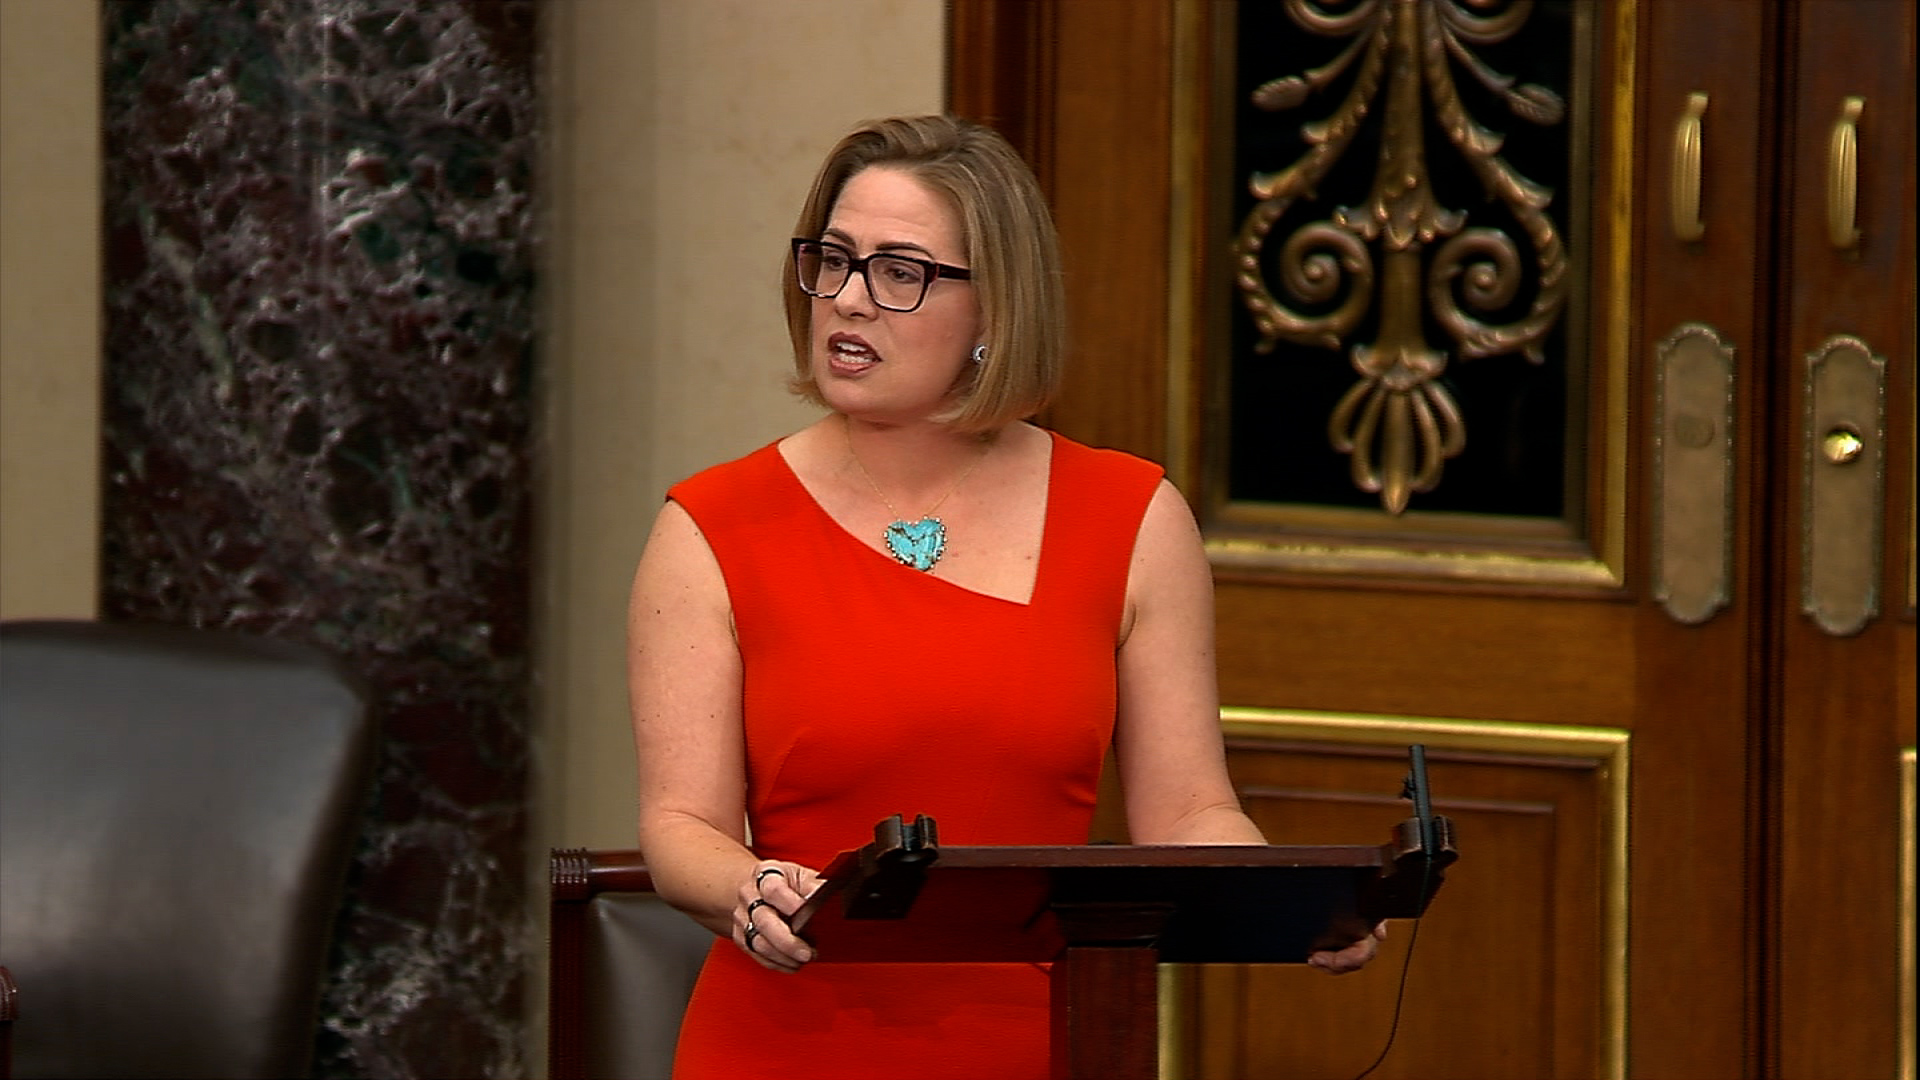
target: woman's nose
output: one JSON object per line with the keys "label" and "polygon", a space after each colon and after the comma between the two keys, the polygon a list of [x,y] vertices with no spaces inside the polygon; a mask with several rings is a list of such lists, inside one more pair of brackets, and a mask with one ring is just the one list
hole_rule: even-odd
{"label": "woman's nose", "polygon": [[834,298],[836,310],[844,314],[868,314],[878,310],[878,305],[873,302],[865,269],[863,266],[860,271],[852,273]]}

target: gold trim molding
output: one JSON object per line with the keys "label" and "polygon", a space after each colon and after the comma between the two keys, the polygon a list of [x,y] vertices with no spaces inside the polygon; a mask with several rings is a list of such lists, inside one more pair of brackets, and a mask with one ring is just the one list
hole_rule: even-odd
{"label": "gold trim molding", "polygon": [[1916,834],[1916,748],[1909,746],[1901,751],[1899,760],[1901,804],[1898,861],[1899,865],[1897,947],[1899,966],[1897,1056],[1896,1076],[1902,1080],[1916,1080],[1916,1024],[1914,1012],[1916,1005],[1916,846],[1920,839]]}
{"label": "gold trim molding", "polygon": [[[1362,714],[1227,706],[1221,709],[1222,733],[1231,738],[1375,746],[1423,743],[1435,749],[1581,759],[1595,763],[1601,788],[1603,860],[1602,877],[1600,1076],[1608,1080],[1623,1080],[1626,1075],[1628,958],[1628,854],[1630,733],[1625,730],[1474,719]],[[1178,1078],[1177,1049],[1167,1034],[1178,1025],[1162,1023],[1161,1077]],[[1172,979],[1162,977],[1162,1011],[1176,1000]],[[1909,751],[1907,776],[1911,782],[1913,757]],[[1906,910],[1912,913],[1910,892]]]}
{"label": "gold trim molding", "polygon": [[1536,557],[1507,552],[1425,552],[1381,545],[1287,542],[1229,537],[1209,537],[1204,546],[1211,564],[1217,568],[1280,569],[1387,577],[1416,577],[1431,580],[1580,587],[1601,590],[1617,589],[1625,583],[1619,568],[1599,559]]}

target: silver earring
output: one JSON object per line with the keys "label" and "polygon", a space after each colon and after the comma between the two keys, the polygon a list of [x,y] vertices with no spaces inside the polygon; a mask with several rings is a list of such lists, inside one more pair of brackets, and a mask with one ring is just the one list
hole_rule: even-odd
{"label": "silver earring", "polygon": [[971,361],[976,365],[980,365],[984,364],[987,358],[987,346],[983,343],[975,346],[971,353]]}

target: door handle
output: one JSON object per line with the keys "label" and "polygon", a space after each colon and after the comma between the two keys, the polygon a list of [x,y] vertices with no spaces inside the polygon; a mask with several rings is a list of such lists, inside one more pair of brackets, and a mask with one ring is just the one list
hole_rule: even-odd
{"label": "door handle", "polygon": [[1709,99],[1705,92],[1696,91],[1689,94],[1685,108],[1675,130],[1670,198],[1672,227],[1676,238],[1683,242],[1692,242],[1701,239],[1705,228],[1702,213],[1702,160],[1703,118]]}
{"label": "door handle", "polygon": [[1834,248],[1845,251],[1858,247],[1862,234],[1856,225],[1858,189],[1858,145],[1857,124],[1864,108],[1864,99],[1858,96],[1849,96],[1843,99],[1841,113],[1832,128],[1829,145],[1828,180],[1828,215],[1829,238]]}

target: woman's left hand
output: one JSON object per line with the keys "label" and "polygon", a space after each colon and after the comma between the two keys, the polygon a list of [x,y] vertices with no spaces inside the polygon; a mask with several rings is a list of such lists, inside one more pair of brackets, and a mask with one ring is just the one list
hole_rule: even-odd
{"label": "woman's left hand", "polygon": [[795,934],[787,920],[797,912],[821,881],[820,875],[810,868],[786,861],[764,860],[755,865],[753,876],[738,887],[732,937],[735,943],[766,969],[792,974],[814,958],[813,949]]}
{"label": "woman's left hand", "polygon": [[1325,950],[1314,952],[1307,961],[1308,965],[1331,974],[1344,974],[1359,970],[1375,957],[1378,949],[1378,943],[1386,938],[1386,924],[1382,922],[1376,925],[1369,935],[1339,950]]}

